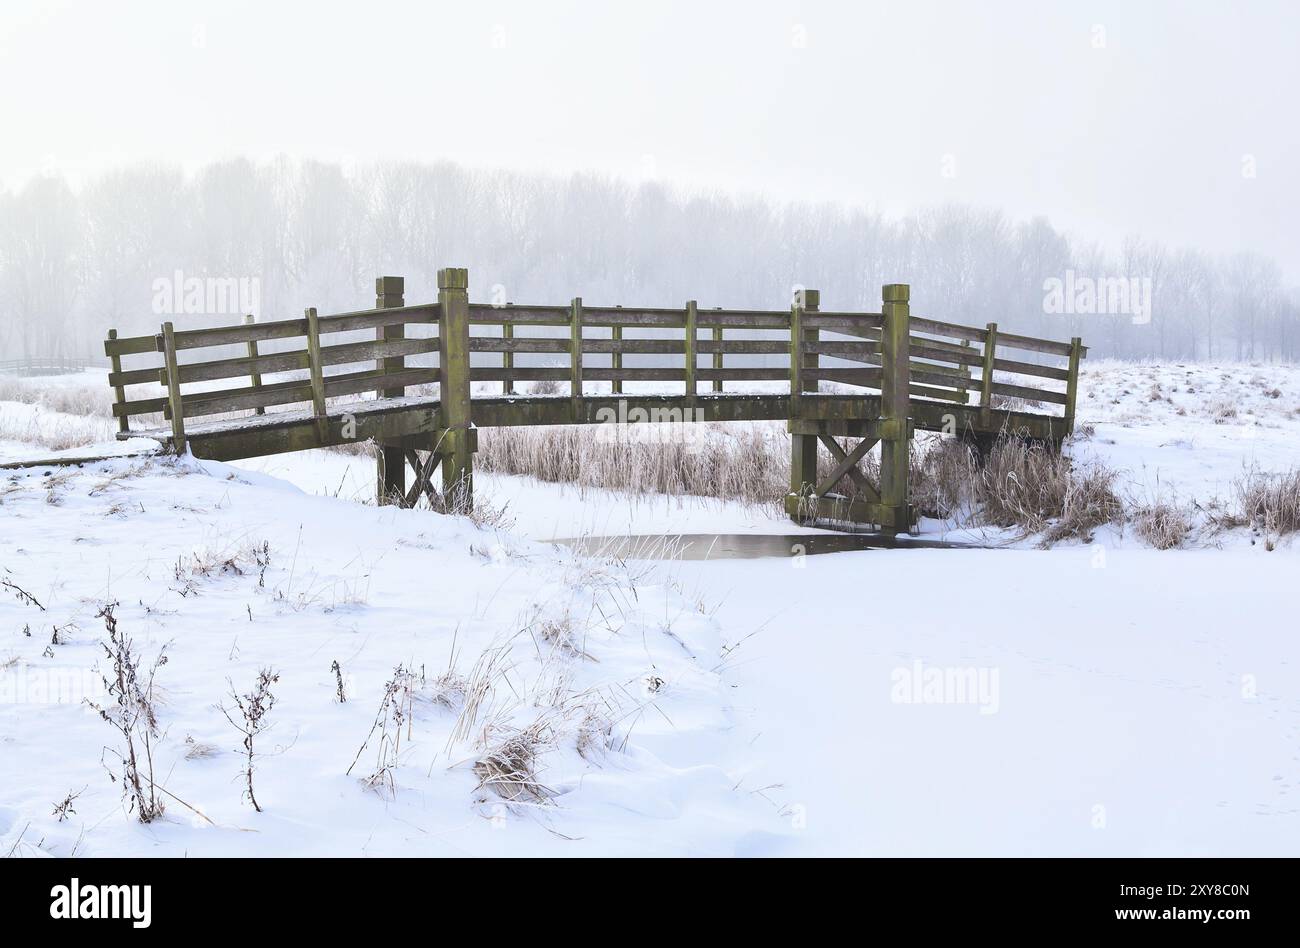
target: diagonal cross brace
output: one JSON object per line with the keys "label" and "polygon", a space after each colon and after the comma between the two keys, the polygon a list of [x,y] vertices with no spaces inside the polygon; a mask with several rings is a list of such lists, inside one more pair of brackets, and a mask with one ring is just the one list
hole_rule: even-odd
{"label": "diagonal cross brace", "polygon": [[859,491],[871,501],[879,502],[880,497],[879,493],[857,466],[869,450],[877,443],[879,439],[863,438],[851,453],[846,453],[834,438],[822,434],[819,438],[838,462],[832,473],[817,486],[814,494],[818,497],[825,496],[844,475],[848,474]]}
{"label": "diagonal cross brace", "polygon": [[426,494],[431,504],[436,504],[436,492],[432,483],[432,477],[442,459],[442,455],[435,450],[430,452],[422,463],[418,454],[414,449],[406,449],[405,454],[406,459],[416,474],[415,482],[407,493],[405,500],[408,507],[413,507],[418,500],[422,492]]}

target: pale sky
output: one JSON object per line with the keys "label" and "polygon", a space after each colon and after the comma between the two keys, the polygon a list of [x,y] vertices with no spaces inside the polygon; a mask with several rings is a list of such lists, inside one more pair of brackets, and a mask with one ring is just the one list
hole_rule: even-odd
{"label": "pale sky", "polygon": [[452,159],[471,165],[562,172],[582,170],[767,196],[873,205],[894,214],[954,199],[1002,209],[1017,219],[1041,214],[1076,236],[1111,242],[1130,232],[1216,251],[1255,249],[1274,256],[1292,281],[1300,281],[1300,6],[1292,2],[810,2],[467,2],[457,3],[104,2],[0,1],[0,187],[14,189],[33,174],[59,169],[74,179],[140,158],[195,166],[223,157],[287,155],[359,162],[377,158]]}

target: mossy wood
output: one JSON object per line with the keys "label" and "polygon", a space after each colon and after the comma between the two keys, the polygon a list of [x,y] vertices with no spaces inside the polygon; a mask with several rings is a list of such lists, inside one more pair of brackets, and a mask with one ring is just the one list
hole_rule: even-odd
{"label": "mossy wood", "polygon": [[[309,308],[300,320],[243,320],[236,326],[185,330],[165,322],[156,336],[123,337],[110,329],[105,344],[120,438],[148,436],[198,457],[229,460],[373,440],[378,446],[378,501],[440,500],[447,510],[470,508],[478,428],[599,423],[785,421],[791,436],[791,474],[786,509],[796,520],[871,523],[890,534],[912,529],[916,516],[908,495],[909,449],[914,430],[942,431],[984,443],[1003,429],[1057,444],[1073,429],[1080,362],[1088,354],[1080,339],[1053,341],[911,315],[910,287],[901,283],[883,286],[880,312],[823,311],[818,290],[798,290],[789,311],[703,309],[693,300],[678,308],[591,306],[576,297],[567,305],[472,304],[467,270],[449,267],[438,272],[438,301],[406,306],[402,277],[379,277],[374,309],[324,316]],[[560,395],[517,395],[519,383],[559,383]],[[871,480],[860,465],[879,444],[879,479]],[[471,395],[475,383],[501,383],[501,395]],[[625,355],[656,357],[656,365],[624,366]],[[735,391],[737,383],[783,383],[758,391]],[[677,394],[626,389],[645,385],[679,387]],[[131,430],[131,419],[162,419],[143,430]],[[831,458],[819,474],[819,447]],[[653,339],[627,331],[658,330]],[[441,467],[441,491],[432,481]]]}

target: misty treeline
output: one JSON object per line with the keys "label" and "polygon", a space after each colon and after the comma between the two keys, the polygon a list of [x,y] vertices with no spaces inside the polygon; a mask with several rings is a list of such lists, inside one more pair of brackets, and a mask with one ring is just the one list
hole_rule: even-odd
{"label": "misty treeline", "polygon": [[[584,174],[565,178],[468,168],[449,163],[383,162],[346,171],[338,164],[280,159],[263,164],[231,159],[188,175],[175,168],[138,165],[103,174],[74,189],[59,176],[41,176],[0,196],[0,342],[5,358],[100,356],[105,332],[152,333],[167,318],[179,327],[234,323],[239,314],[164,313],[157,290],[175,277],[255,281],[259,319],[289,318],[314,305],[322,314],[370,307],[377,275],[404,275],[407,303],[433,299],[438,267],[468,266],[473,300],[557,303],[581,295],[588,303],[665,306],[696,299],[701,307],[784,308],[796,286],[821,289],[823,310],[878,310],[881,283],[911,283],[914,314],[968,324],[995,322],[1010,331],[1056,338],[1084,336],[1094,358],[1295,360],[1300,353],[1300,310],[1275,261],[1248,251],[1222,257],[1133,237],[1114,249],[1068,237],[1042,219],[1014,222],[995,210],[946,204],[893,220],[871,210],[822,204],[777,204],[758,198],[677,192],[653,182],[640,184]],[[1090,280],[1150,281],[1149,320],[1141,313],[1047,312],[1047,284],[1071,274]]]}

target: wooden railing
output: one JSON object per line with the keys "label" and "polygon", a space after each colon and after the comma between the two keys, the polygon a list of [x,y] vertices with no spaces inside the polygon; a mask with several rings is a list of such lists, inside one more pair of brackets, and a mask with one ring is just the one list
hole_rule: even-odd
{"label": "wooden railing", "polygon": [[[567,382],[570,397],[579,397],[587,383],[608,383],[616,395],[629,382],[682,384],[684,394],[726,392],[729,383],[790,381],[797,392],[815,391],[820,382],[879,389],[883,379],[882,313],[820,312],[816,292],[808,290],[804,305],[781,311],[699,309],[693,301],[680,308],[594,307],[575,299],[567,306],[466,305],[471,330],[494,329],[495,335],[471,331],[466,342],[469,382],[500,382],[506,394],[523,382]],[[352,395],[400,396],[411,386],[440,382],[438,366],[406,366],[406,356],[438,355],[444,346],[439,303],[409,306],[398,305],[327,316],[260,322],[218,328],[179,330],[167,322],[156,335],[120,338],[111,330],[104,349],[111,362],[109,381],[117,396],[112,410],[125,433],[131,417],[161,413],[181,432],[185,419],[278,407]],[[1073,418],[1079,361],[1087,353],[1078,338],[1065,343],[1000,332],[994,323],[982,329],[913,316],[909,317],[909,396],[968,404],[973,393],[982,408],[993,408],[995,395],[1063,406],[1066,419]],[[518,355],[566,356],[563,366],[518,366]],[[730,356],[786,356],[779,365],[734,366]],[[245,354],[193,361],[182,354],[243,346]],[[626,354],[672,359],[673,365],[624,367]],[[167,394],[128,399],[127,387],[156,382]],[[1008,357],[1013,349],[1066,360],[1062,366]],[[680,330],[674,338],[630,338],[628,329]],[[400,298],[400,279],[381,278],[379,299]],[[375,340],[328,343],[332,335],[374,330]],[[124,357],[161,355],[161,364],[123,369]],[[565,327],[564,336],[520,336],[520,329]],[[298,341],[302,348],[259,353],[259,344]],[[403,330],[414,323],[433,327],[437,335],[409,338]],[[784,339],[739,338],[758,330],[784,332]],[[264,382],[266,376],[305,371],[306,378]],[[227,387],[194,384],[246,379],[247,384]],[[483,364],[480,354],[500,355],[500,365]],[[1064,388],[1049,388],[1037,379],[1064,382]]]}
{"label": "wooden railing", "polygon": [[[480,424],[582,423],[598,389],[622,397],[626,385],[640,385],[658,393],[668,384],[683,407],[712,400],[731,419],[783,417],[789,421],[792,440],[791,496],[823,495],[815,470],[819,442],[836,454],[836,479],[862,459],[835,445],[824,423],[828,411],[855,412],[867,420],[871,439],[882,444],[882,485],[905,485],[907,444],[913,423],[936,429],[960,405],[964,430],[987,434],[1006,419],[1007,400],[1023,400],[1029,419],[1059,441],[1073,426],[1080,360],[1087,354],[1078,337],[1067,343],[1001,332],[995,323],[979,328],[911,315],[908,286],[886,285],[880,312],[822,311],[818,291],[804,290],[787,311],[702,309],[693,300],[673,309],[589,306],[580,298],[553,306],[470,303],[466,270],[440,270],[437,302],[406,306],[400,277],[379,278],[374,309],[324,316],[309,308],[301,318],[184,331],[166,322],[157,335],[120,338],[113,330],[105,343],[121,436],[130,434],[130,418],[162,414],[178,452],[187,445],[186,421],[204,419],[203,435],[212,437],[216,421],[228,432],[248,423],[229,416],[297,405],[315,423],[319,435],[301,434],[273,451],[329,444],[332,398],[401,412],[410,387],[438,383],[435,414],[445,484],[468,480],[475,444],[472,384],[499,383],[507,396],[521,383],[566,383],[570,403],[562,413],[538,406],[544,397],[481,407]],[[390,444],[392,427],[373,431],[383,450],[382,497],[391,493],[413,451],[409,433]],[[789,397],[778,405],[735,387],[767,382],[783,382]],[[892,509],[895,525],[905,523],[905,494],[873,499],[872,517]],[[875,390],[879,406],[862,413],[862,402],[846,402],[860,389]],[[164,393],[131,398],[127,389],[141,383],[161,386]],[[560,365],[520,365],[520,358],[549,357]],[[652,357],[653,365],[625,366],[626,356]],[[265,450],[268,441],[260,439],[228,450]],[[1044,405],[1061,406],[1062,419],[1041,410]],[[736,364],[757,357],[777,364]],[[829,405],[838,390],[842,406]]]}

